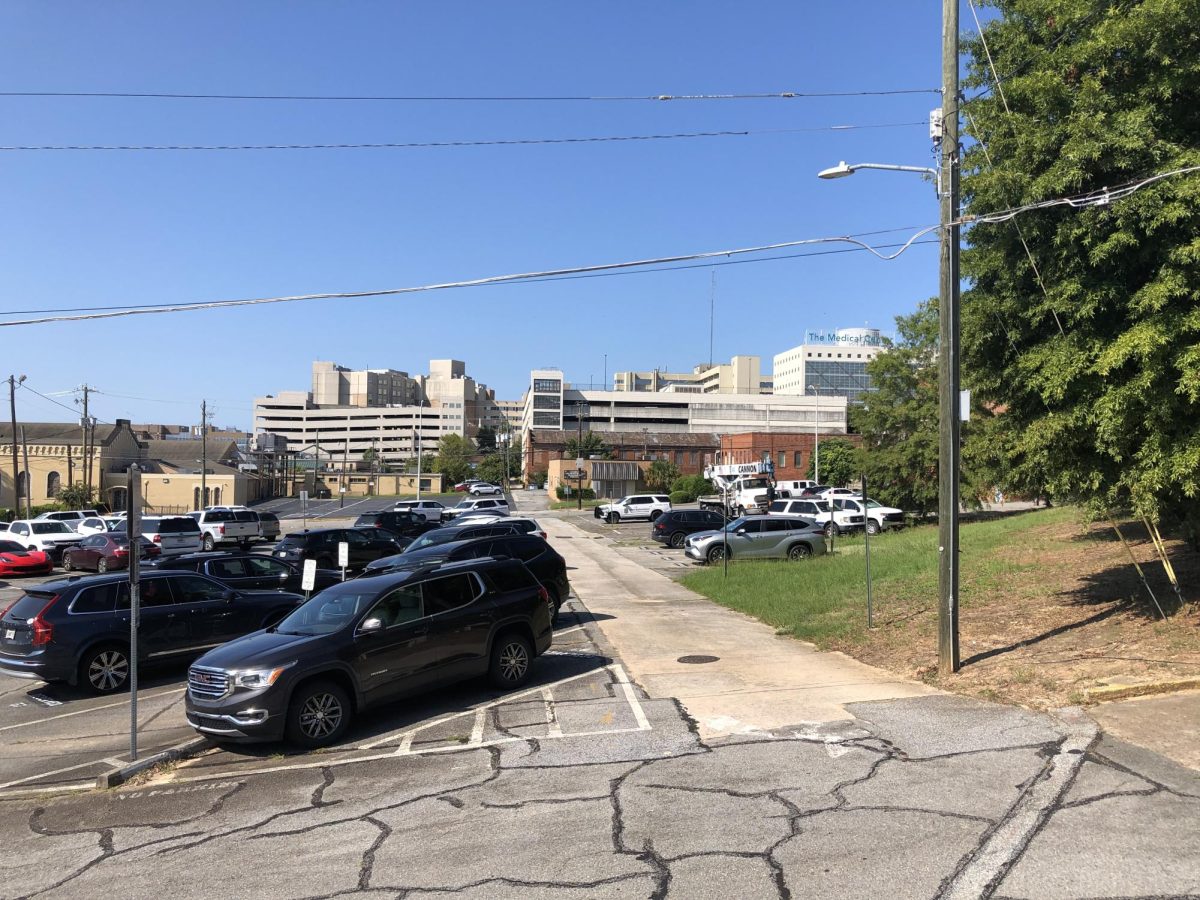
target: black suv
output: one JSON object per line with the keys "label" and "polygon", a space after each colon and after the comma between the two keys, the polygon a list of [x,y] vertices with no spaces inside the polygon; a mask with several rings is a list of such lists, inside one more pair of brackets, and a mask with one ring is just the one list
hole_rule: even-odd
{"label": "black suv", "polygon": [[661,543],[665,543],[674,548],[682,548],[688,535],[702,531],[721,529],[727,521],[721,514],[710,510],[672,510],[664,513],[655,520],[651,528],[651,538]]}
{"label": "black suv", "polygon": [[379,528],[397,536],[408,537],[415,537],[437,526],[427,522],[423,516],[419,516],[407,510],[393,510],[372,512],[360,514],[353,525],[357,528]]}
{"label": "black suv", "polygon": [[330,528],[288,534],[277,543],[272,555],[300,566],[307,558],[316,560],[318,568],[334,569],[338,567],[339,543],[344,542],[348,544],[349,563],[347,568],[353,570],[361,569],[368,563],[383,556],[395,554],[405,547],[391,535],[378,529]]}
{"label": "black suv", "polygon": [[398,569],[422,566],[437,561],[455,562],[486,557],[520,559],[547,590],[554,608],[553,618],[556,622],[562,604],[569,596],[570,588],[565,561],[543,538],[534,535],[506,534],[495,536],[449,542],[377,560],[369,564],[363,572],[363,576],[371,576]]}
{"label": "black suv", "polygon": [[[129,674],[130,604],[126,573],[54,580],[29,589],[0,616],[0,671],[11,675],[78,684],[103,695],[125,688]],[[216,580],[191,572],[144,573],[140,583],[139,662],[144,663],[191,657],[200,652],[273,623],[305,600],[302,596],[277,592],[238,592]]]}
{"label": "black suv", "polygon": [[[203,552],[159,559],[145,565],[148,570],[184,569],[207,575],[235,588],[245,590],[278,590],[298,593],[302,591],[302,573],[299,566],[262,554],[231,552]],[[314,590],[321,590],[342,580],[340,571],[335,569],[317,569]]]}
{"label": "black suv", "polygon": [[402,552],[409,553],[448,542],[510,534],[522,534],[527,533],[526,519],[521,522],[510,522],[502,520],[493,523],[460,526],[450,525],[437,528],[422,535],[411,542]]}
{"label": "black suv", "polygon": [[549,594],[519,560],[476,560],[466,563],[427,566],[348,581],[321,592],[271,628],[233,641],[204,655],[190,667],[185,709],[190,725],[203,734],[225,740],[276,740],[282,737],[305,747],[323,746],[341,739],[354,715],[370,706],[487,673],[497,688],[515,688],[527,681],[534,658],[549,649],[552,639]]}

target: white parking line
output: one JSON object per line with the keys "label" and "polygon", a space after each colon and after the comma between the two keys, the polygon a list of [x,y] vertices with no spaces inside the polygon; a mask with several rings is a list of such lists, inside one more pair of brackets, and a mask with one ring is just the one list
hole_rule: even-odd
{"label": "white parking line", "polygon": [[343,507],[339,506],[327,512],[320,513],[316,515],[310,515],[309,518],[317,519],[329,516],[341,515],[344,516],[347,510],[364,503],[372,502],[374,498],[367,498],[369,499],[360,500]]}
{"label": "white parking line", "polygon": [[610,667],[621,686],[627,700],[633,711],[640,730],[647,730],[651,727],[625,671],[618,663]]}
{"label": "white parking line", "polygon": [[[129,699],[117,702],[91,707],[20,723],[0,727],[1,732],[85,714],[91,712],[121,706],[129,706]],[[139,702],[186,691],[186,686],[148,695],[139,693]]]}
{"label": "white parking line", "polygon": [[474,746],[479,746],[482,742],[485,723],[488,709],[480,706],[475,712],[475,718],[468,744]]}
{"label": "white parking line", "polygon": [[543,688],[541,692],[548,725],[547,738],[559,738],[564,736],[554,708],[553,696],[551,692],[548,688]]}

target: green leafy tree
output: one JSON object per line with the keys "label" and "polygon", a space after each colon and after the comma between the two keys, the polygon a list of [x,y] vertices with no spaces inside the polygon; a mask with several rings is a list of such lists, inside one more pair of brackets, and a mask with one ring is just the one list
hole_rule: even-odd
{"label": "green leafy tree", "polygon": [[60,488],[57,498],[58,502],[66,509],[79,509],[91,507],[95,501],[96,494],[94,489],[89,489],[83,482],[77,482],[68,486]]}
{"label": "green leafy tree", "polygon": [[671,486],[680,476],[680,471],[676,465],[666,460],[659,459],[652,462],[644,474],[643,479],[649,489],[657,491],[669,491]]}
{"label": "green leafy tree", "polygon": [[[843,487],[858,479],[861,473],[861,460],[860,451],[851,442],[836,438],[820,440],[819,450],[820,462],[820,473],[823,484],[838,487]],[[807,478],[814,478],[814,459],[810,459]]]}
{"label": "green leafy tree", "polygon": [[577,437],[571,437],[565,442],[564,453],[567,458],[574,458],[578,457],[608,459],[610,455],[610,450],[600,434],[589,431],[584,433],[581,440]]}
{"label": "green leafy tree", "polygon": [[[1179,521],[1194,544],[1200,544],[1200,221],[1200,176],[1166,178],[1110,203],[1077,209],[1059,206],[1022,214],[1011,222],[975,224],[967,231],[963,270],[971,282],[962,307],[964,378],[988,405],[1002,411],[989,426],[1011,490],[1081,500],[1097,515],[1127,506],[1148,517]],[[964,151],[963,186],[967,211],[976,216],[1058,196],[1078,195],[1140,180],[1149,174],[1200,164],[1200,39],[1195,0],[1150,0],[1122,5],[1100,0],[991,0],[1000,15],[983,28],[1010,112],[994,89],[970,100],[968,124],[977,141]],[[967,41],[969,90],[993,83],[981,40]]]}
{"label": "green leafy tree", "polygon": [[497,445],[495,430],[490,426],[484,425],[479,428],[475,438],[476,445],[480,452],[487,453],[495,450]]}
{"label": "green leafy tree", "polygon": [[506,455],[508,467],[508,478],[520,478],[522,470],[522,443],[519,435],[513,434],[509,442],[507,453],[502,455]]}
{"label": "green leafy tree", "polygon": [[474,453],[474,446],[470,440],[458,434],[446,434],[439,440],[438,453],[434,461],[434,470],[442,474],[449,483],[461,482],[471,475],[471,458]]}
{"label": "green leafy tree", "polygon": [[[694,502],[698,497],[718,493],[712,482],[700,475],[691,475],[689,476],[681,476],[670,484],[670,493],[680,495],[680,502]],[[673,498],[672,502],[676,502]]]}
{"label": "green leafy tree", "polygon": [[499,484],[503,482],[505,470],[504,458],[502,453],[491,453],[483,458],[476,467],[476,475],[481,479]]}

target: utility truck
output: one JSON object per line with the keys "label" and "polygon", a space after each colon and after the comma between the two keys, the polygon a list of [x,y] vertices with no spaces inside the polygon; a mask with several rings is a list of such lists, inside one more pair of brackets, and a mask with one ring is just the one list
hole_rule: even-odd
{"label": "utility truck", "polygon": [[704,476],[715,484],[720,494],[703,496],[698,498],[701,509],[711,509],[733,518],[748,513],[765,513],[774,494],[773,471],[770,462],[714,465],[705,468]]}

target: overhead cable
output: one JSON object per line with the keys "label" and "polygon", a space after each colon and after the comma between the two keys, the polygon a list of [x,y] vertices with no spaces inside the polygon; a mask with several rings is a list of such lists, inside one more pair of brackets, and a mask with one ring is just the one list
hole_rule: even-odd
{"label": "overhead cable", "polygon": [[504,139],[407,142],[278,144],[176,145],[16,145],[0,146],[0,151],[8,152],[51,151],[227,151],[282,150],[413,149],[495,146],[515,146],[651,141],[682,139],[755,136],[760,135],[898,128],[924,126],[926,121],[911,122],[833,125],[802,128],[710,131],[637,135],[597,136],[553,138]]}

